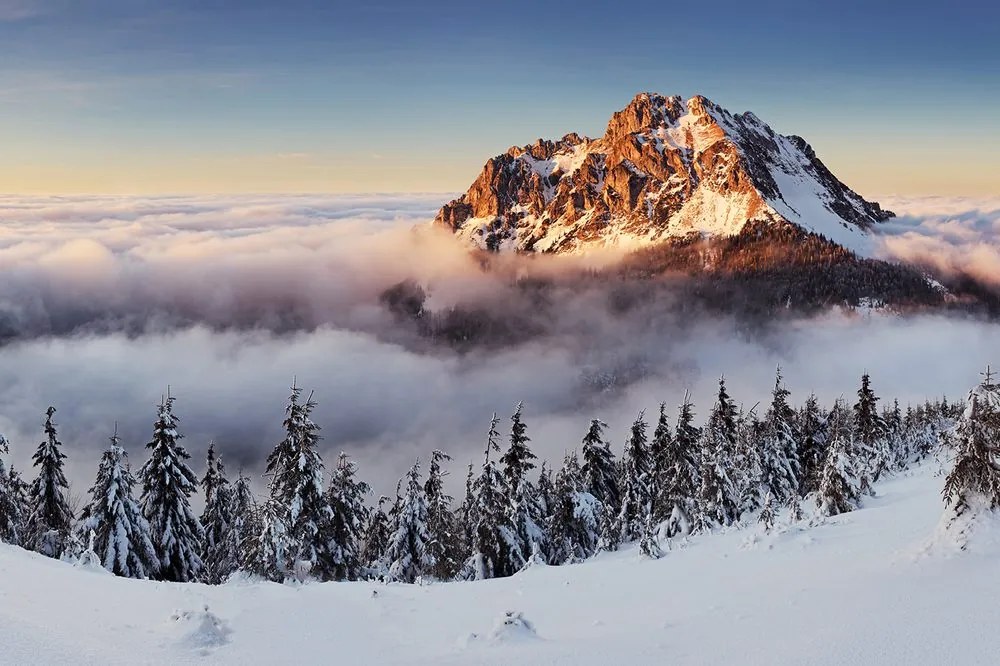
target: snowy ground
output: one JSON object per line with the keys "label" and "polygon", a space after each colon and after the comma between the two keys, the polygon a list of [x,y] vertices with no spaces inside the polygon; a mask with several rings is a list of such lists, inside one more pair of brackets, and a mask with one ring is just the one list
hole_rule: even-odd
{"label": "snowy ground", "polygon": [[[0,663],[293,663],[310,658],[356,664],[590,664],[636,663],[713,664],[994,664],[1000,653],[1000,561],[996,552],[925,553],[941,512],[938,464],[929,464],[882,484],[879,495],[860,510],[811,527],[802,525],[763,536],[756,527],[698,539],[656,561],[639,560],[634,548],[569,567],[536,567],[506,580],[421,586],[339,583],[287,586],[240,581],[217,587],[133,581],[55,561],[8,546],[0,546],[0,623],[4,638]],[[506,611],[519,611],[535,630],[502,621]]]}

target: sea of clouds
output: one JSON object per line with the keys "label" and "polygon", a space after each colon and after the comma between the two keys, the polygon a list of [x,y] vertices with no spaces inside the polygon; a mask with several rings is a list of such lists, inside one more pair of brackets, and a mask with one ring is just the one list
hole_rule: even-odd
{"label": "sea of clouds", "polygon": [[[378,492],[388,492],[413,459],[437,447],[453,454],[455,490],[467,464],[481,457],[486,426],[494,410],[506,417],[522,399],[535,448],[553,462],[579,443],[591,416],[606,420],[614,447],[620,448],[628,425],[641,408],[652,416],[662,399],[672,412],[689,389],[705,415],[719,376],[725,374],[733,395],[748,408],[766,399],[779,363],[797,400],[813,390],[826,401],[854,393],[861,373],[869,370],[880,394],[912,403],[943,394],[962,396],[988,362],[1000,363],[1000,325],[931,315],[907,317],[836,312],[769,330],[749,329],[729,317],[660,315],[657,307],[624,312],[610,305],[607,293],[562,288],[551,294],[541,322],[519,309],[517,323],[540,330],[516,345],[458,350],[422,340],[379,304],[380,292],[408,277],[425,286],[432,310],[468,303],[503,313],[512,300],[511,278],[520,268],[486,272],[461,248],[426,225],[447,195],[365,196],[93,197],[0,197],[0,429],[12,442],[10,461],[23,470],[39,440],[46,406],[55,405],[75,495],[83,495],[116,421],[136,466],[143,461],[156,406],[169,384],[197,471],[209,440],[215,439],[231,471],[260,475],[263,458],[280,438],[284,404],[293,377],[316,397],[327,462],[342,450],[352,455]],[[886,199],[900,217],[886,224],[878,240],[882,256],[919,263],[938,273],[968,275],[1000,285],[1000,199]],[[577,260],[532,264],[533,274],[580,268]]]}

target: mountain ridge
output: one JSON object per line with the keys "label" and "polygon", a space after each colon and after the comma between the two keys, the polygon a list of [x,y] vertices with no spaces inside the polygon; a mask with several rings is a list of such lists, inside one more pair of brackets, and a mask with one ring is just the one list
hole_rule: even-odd
{"label": "mountain ridge", "polygon": [[780,226],[788,223],[821,236],[861,256],[869,256],[868,230],[894,215],[850,189],[827,168],[804,138],[780,135],[752,113],[733,114],[700,94],[689,99],[644,92],[611,116],[603,136],[593,139],[572,132],[555,141],[540,139],[533,144],[516,146],[489,160],[466,194],[443,206],[434,221],[473,245],[485,249],[523,252],[578,253],[600,246],[635,248],[695,234],[706,236],[736,236],[751,223]]}

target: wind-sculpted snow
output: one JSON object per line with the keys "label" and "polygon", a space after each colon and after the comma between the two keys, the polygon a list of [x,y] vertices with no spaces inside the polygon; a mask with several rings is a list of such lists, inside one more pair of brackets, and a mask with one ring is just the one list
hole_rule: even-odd
{"label": "wind-sculpted snow", "polygon": [[[672,411],[691,387],[699,414],[705,415],[716,378],[724,372],[735,398],[748,408],[766,397],[779,362],[797,403],[814,389],[825,403],[854,391],[862,371],[869,370],[880,395],[915,401],[944,393],[960,398],[988,362],[998,363],[995,325],[928,315],[911,317],[835,312],[774,327],[749,328],[740,320],[673,304],[685,294],[656,294],[615,283],[602,288],[534,291],[530,282],[515,283],[523,265],[486,272],[447,235],[428,234],[428,221],[448,195],[353,197],[6,198],[0,201],[0,429],[11,440],[10,460],[24,471],[41,436],[45,408],[55,404],[73,492],[80,495],[92,483],[100,453],[117,421],[134,469],[143,463],[159,398],[170,384],[194,468],[199,474],[208,440],[214,438],[232,473],[260,474],[263,458],[280,439],[284,400],[293,377],[315,392],[324,458],[329,462],[343,449],[359,462],[359,476],[374,483],[376,492],[388,492],[413,459],[439,447],[455,456],[454,472],[481,455],[485,428],[494,409],[505,416],[523,399],[529,431],[540,456],[552,460],[580,442],[591,418],[602,417],[617,451],[638,409],[652,410],[663,399]],[[456,308],[481,308],[509,329],[512,342],[456,350],[419,335],[378,302],[381,292],[408,277],[427,289],[426,308],[444,314]],[[990,243],[985,204],[931,201],[890,201],[908,226],[885,240],[887,247],[914,229],[944,250],[966,252],[938,218],[946,214],[970,225]],[[532,275],[554,274],[607,258],[537,258],[530,265]]]}

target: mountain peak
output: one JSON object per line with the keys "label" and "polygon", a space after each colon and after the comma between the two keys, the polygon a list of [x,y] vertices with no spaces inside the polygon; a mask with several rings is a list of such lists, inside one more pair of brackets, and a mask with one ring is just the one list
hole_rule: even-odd
{"label": "mountain peak", "polygon": [[823,236],[860,254],[867,253],[867,229],[892,215],[844,186],[820,161],[811,147],[800,137],[779,135],[752,113],[732,114],[702,95],[683,98],[642,91],[610,118],[604,136],[592,140],[571,132],[555,142],[541,139],[527,146],[515,147],[489,161],[466,194],[443,207],[435,220],[480,247],[521,251],[580,252],[596,245],[634,246],[694,233],[716,236],[737,235],[751,222],[779,225],[791,224]]}

